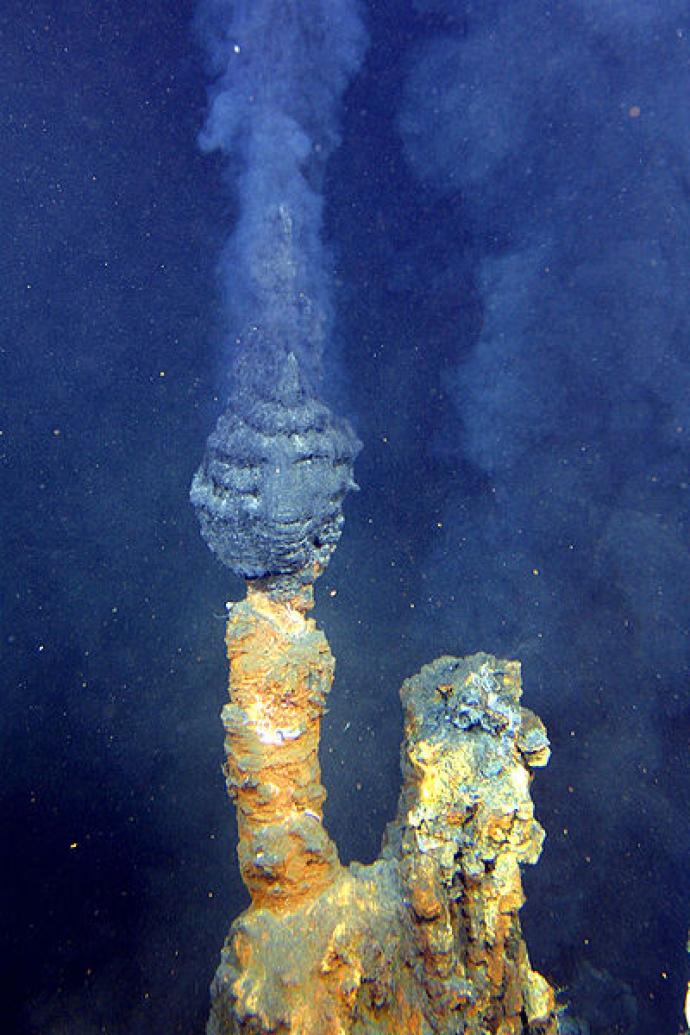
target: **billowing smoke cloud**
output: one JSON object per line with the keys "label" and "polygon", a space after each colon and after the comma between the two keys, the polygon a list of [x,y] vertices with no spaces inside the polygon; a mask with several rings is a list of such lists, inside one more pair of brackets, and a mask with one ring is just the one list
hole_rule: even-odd
{"label": "billowing smoke cloud", "polygon": [[[437,440],[436,447],[474,465],[486,488],[452,499],[445,517],[446,539],[428,566],[440,594],[465,587],[461,621],[464,642],[522,656],[546,707],[564,725],[588,726],[585,749],[564,746],[561,761],[589,767],[580,789],[597,866],[576,872],[565,840],[552,846],[552,864],[580,885],[552,888],[566,922],[552,938],[572,947],[591,935],[591,909],[602,909],[598,958],[616,953],[617,940],[642,937],[669,902],[653,893],[633,920],[622,882],[633,870],[672,887],[689,846],[665,772],[674,740],[672,725],[688,721],[690,555],[687,550],[690,434],[690,104],[690,16],[681,2],[582,0],[562,5],[532,1],[509,4],[453,5],[424,1],[417,8],[450,28],[426,39],[411,65],[398,121],[407,158],[428,193],[461,212],[471,245],[481,326],[473,342],[458,341],[447,384],[459,421]],[[646,840],[665,862],[648,864],[639,845]],[[654,816],[663,816],[679,838],[661,836]],[[628,974],[650,968],[641,946]],[[681,946],[683,920],[677,901],[674,937]],[[670,939],[655,951],[672,952]]]}
{"label": "billowing smoke cloud", "polygon": [[313,387],[319,380],[323,345],[332,319],[328,270],[321,234],[323,201],[321,191],[325,163],[339,140],[338,130],[341,99],[364,54],[367,38],[354,0],[203,0],[198,19],[199,30],[207,48],[215,81],[210,93],[210,110],[199,142],[206,151],[220,150],[228,157],[227,174],[237,201],[237,222],[222,259],[220,271],[229,329],[235,340],[231,351],[236,383],[245,382],[250,392],[274,380],[287,350],[296,354],[304,380]]}

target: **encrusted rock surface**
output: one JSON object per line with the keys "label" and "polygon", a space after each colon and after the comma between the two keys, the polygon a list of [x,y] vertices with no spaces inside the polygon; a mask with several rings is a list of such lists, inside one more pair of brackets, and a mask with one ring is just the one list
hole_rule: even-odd
{"label": "encrusted rock surface", "polygon": [[193,479],[190,496],[199,518],[202,535],[216,556],[237,574],[247,579],[297,575],[305,569],[310,582],[313,568],[324,569],[343,531],[342,503],[347,491],[356,487],[353,477],[353,462],[361,447],[348,422],[333,415],[328,407],[304,389],[295,355],[288,353],[277,385],[265,397],[255,396],[244,406],[237,404],[221,416],[207,442],[204,459]]}
{"label": "encrusted rock surface", "polygon": [[321,822],[322,800],[317,754],[320,715],[334,665],[325,639],[305,613],[310,605],[309,592],[291,599],[255,588],[230,614],[227,639],[231,667],[229,704],[225,709],[228,787],[237,802],[242,874],[253,898],[250,908],[232,924],[213,985],[208,1035],[287,1033],[294,1035],[490,1035],[554,1035],[558,1031],[553,992],[545,979],[531,969],[518,918],[523,899],[519,867],[537,860],[544,834],[534,818],[529,789],[532,768],[548,761],[548,740],[539,719],[520,705],[520,665],[481,654],[465,659],[441,658],[404,683],[405,737],[402,749],[403,784],[397,816],[387,829],[379,861],[343,868]]}
{"label": "encrusted rock surface", "polygon": [[230,699],[220,714],[226,731],[226,783],[237,810],[240,871],[255,905],[275,909],[293,908],[303,897],[313,897],[332,880],[339,867],[336,849],[322,826],[322,807],[326,792],[321,784],[318,751],[321,717],[333,677],[334,661],[325,636],[305,614],[312,601],[311,586],[289,599],[249,587],[246,599],[232,606],[227,626],[226,639],[230,661]]}

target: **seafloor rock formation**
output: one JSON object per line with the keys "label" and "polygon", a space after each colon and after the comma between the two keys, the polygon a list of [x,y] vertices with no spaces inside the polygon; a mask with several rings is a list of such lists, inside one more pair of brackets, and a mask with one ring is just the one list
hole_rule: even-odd
{"label": "seafloor rock formation", "polygon": [[[342,502],[348,490],[357,488],[353,478],[353,462],[361,446],[347,421],[335,416],[325,404],[305,389],[296,356],[289,351],[274,382],[269,381],[244,397],[240,391],[229,410],[222,414],[208,440],[202,464],[194,476],[190,494],[206,542],[220,560],[243,578],[254,579],[278,575],[312,578],[314,565],[324,569],[341,535],[343,523]],[[253,337],[263,337],[257,328]],[[260,352],[260,342],[252,343]]]}
{"label": "seafloor rock formation", "polygon": [[295,1035],[421,1035],[557,1033],[554,994],[545,979],[531,969],[518,918],[523,899],[519,867],[539,858],[543,832],[534,818],[529,789],[532,768],[546,764],[550,750],[542,723],[520,704],[520,665],[485,655],[438,659],[404,684],[405,737],[402,749],[403,786],[396,819],[388,825],[380,858],[373,865],[343,868],[322,823],[323,791],[317,756],[320,720],[334,667],[327,641],[306,614],[313,600],[310,585],[290,596],[291,582],[277,579],[250,586],[247,599],[232,608],[226,633],[230,666],[230,702],[225,708],[227,786],[237,803],[241,873],[253,898],[250,908],[232,924],[213,984],[209,1035],[288,1033]]}

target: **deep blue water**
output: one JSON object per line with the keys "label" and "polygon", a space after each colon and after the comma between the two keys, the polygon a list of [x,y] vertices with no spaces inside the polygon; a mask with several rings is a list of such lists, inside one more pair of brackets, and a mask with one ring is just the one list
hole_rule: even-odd
{"label": "deep blue water", "polygon": [[[399,684],[435,655],[483,650],[523,659],[525,703],[546,721],[555,753],[533,788],[547,843],[540,864],[526,874],[525,928],[534,965],[573,993],[594,1034],[654,1035],[679,1031],[686,974],[690,773],[688,498],[690,493],[690,16],[677,0],[592,0],[406,4],[382,0],[364,8],[371,46],[348,94],[340,144],[327,168],[324,218],[337,319],[329,359],[335,404],[353,421],[365,446],[356,468],[361,492],[347,501],[344,538],[317,589],[317,615],[338,660],[322,747],[328,825],[344,859],[373,860],[398,793]],[[2,257],[0,327],[0,469],[2,481],[3,1032],[36,1035],[204,1031],[210,981],[228,923],[247,902],[234,863],[234,817],[224,792],[219,711],[225,695],[223,604],[243,591],[204,548],[188,498],[188,485],[224,396],[223,327],[214,268],[236,216],[217,157],[200,155],[195,142],[206,111],[206,71],[191,29],[194,4],[8,3],[0,15]],[[594,970],[601,973],[608,1013],[597,1008]]]}

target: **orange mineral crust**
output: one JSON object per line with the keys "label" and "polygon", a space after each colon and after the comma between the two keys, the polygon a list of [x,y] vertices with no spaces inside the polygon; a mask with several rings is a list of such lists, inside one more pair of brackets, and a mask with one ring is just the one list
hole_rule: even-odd
{"label": "orange mineral crust", "polygon": [[321,784],[318,751],[320,724],[326,695],[332,685],[334,660],[325,637],[304,613],[312,603],[311,587],[289,598],[250,587],[246,599],[232,607],[227,626],[226,641],[230,666],[230,700],[221,713],[226,735],[226,783],[237,808],[240,869],[254,905],[277,909],[292,908],[305,898],[312,898],[334,879],[339,867],[336,849],[322,826],[322,807],[326,792]]}
{"label": "orange mineral crust", "polygon": [[401,754],[403,782],[397,817],[387,828],[380,858],[370,866],[342,867],[321,822],[323,798],[317,755],[320,719],[333,674],[333,659],[325,638],[306,615],[311,603],[310,586],[291,595],[265,583],[232,608],[226,633],[230,663],[230,703],[224,707],[228,787],[237,804],[241,872],[253,899],[249,909],[232,924],[214,981],[208,1035],[345,1035],[527,1035],[556,1035],[558,1030],[553,992],[545,979],[531,969],[518,917],[523,900],[520,867],[539,858],[543,833],[535,819],[529,791],[532,769],[548,762],[549,744],[541,721],[520,705],[520,665],[485,655],[438,659],[404,684],[405,736]]}

